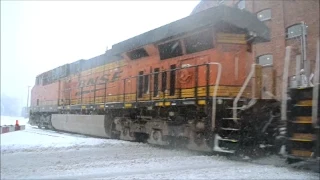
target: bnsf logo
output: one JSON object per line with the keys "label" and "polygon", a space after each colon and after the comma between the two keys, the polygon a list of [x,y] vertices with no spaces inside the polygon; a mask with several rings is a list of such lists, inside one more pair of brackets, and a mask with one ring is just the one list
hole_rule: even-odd
{"label": "bnsf logo", "polygon": [[110,73],[106,74],[101,75],[103,76],[99,76],[94,78],[84,79],[80,80],[78,86],[79,88],[83,87],[88,86],[100,85],[105,84],[109,82],[113,82],[119,80],[123,71],[121,70],[117,70],[113,75],[112,77]]}
{"label": "bnsf logo", "polygon": [[[101,75],[103,76],[94,77],[96,78],[83,79],[79,81],[78,88],[88,87],[91,86],[100,85],[104,85],[110,82],[113,82],[119,80],[121,76],[122,70],[118,70],[120,71],[116,71],[111,77],[111,74],[110,73],[106,74]],[[74,94],[77,96],[94,92],[94,91],[98,91],[98,89],[94,90],[76,90],[78,91]]]}

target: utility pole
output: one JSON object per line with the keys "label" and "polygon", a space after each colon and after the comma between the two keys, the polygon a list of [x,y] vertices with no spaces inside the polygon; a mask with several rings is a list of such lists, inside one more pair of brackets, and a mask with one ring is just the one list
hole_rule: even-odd
{"label": "utility pole", "polygon": [[310,63],[307,59],[307,52],[306,52],[307,50],[306,45],[307,47],[306,38],[307,35],[306,30],[306,25],[302,20],[301,25],[302,30],[301,35],[301,49],[302,55],[301,57],[302,61],[301,62],[303,63],[303,67],[305,71],[305,74],[308,80],[307,82],[307,86],[311,85],[309,84],[310,70]]}
{"label": "utility pole", "polygon": [[28,109],[29,103],[29,94],[30,90],[29,90],[31,86],[28,86],[28,89],[27,100],[26,113],[29,114],[28,111],[30,110]]}

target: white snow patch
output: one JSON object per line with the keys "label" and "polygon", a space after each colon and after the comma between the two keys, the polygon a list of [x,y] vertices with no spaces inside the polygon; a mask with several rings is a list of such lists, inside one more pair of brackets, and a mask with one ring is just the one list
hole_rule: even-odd
{"label": "white snow patch", "polygon": [[86,145],[92,145],[90,146],[101,144],[106,140],[100,139],[81,137],[71,136],[65,135],[61,135],[48,132],[41,132],[42,130],[35,131],[29,127],[25,130],[21,131],[17,131],[4,134],[1,135],[1,151],[6,152],[24,150],[28,149],[32,150],[36,150],[42,148],[46,148],[50,147],[54,148],[65,147],[77,146]]}
{"label": "white snow patch", "polygon": [[183,156],[163,157],[163,154],[159,153],[157,157],[152,158],[143,156],[138,159],[125,160],[121,159],[101,162],[97,163],[89,163],[84,167],[80,165],[76,168],[76,167],[64,169],[64,175],[56,176],[46,176],[42,177],[51,179],[54,178],[64,179],[68,178],[83,179],[95,179],[93,178],[102,179],[319,179],[316,173],[299,172],[285,168],[278,168],[271,165],[259,165],[247,163],[231,161],[223,157],[211,156],[194,156],[190,154],[187,156]]}
{"label": "white snow patch", "polygon": [[[275,167],[274,164],[277,159],[276,157],[267,157],[253,163],[239,162],[230,160],[222,156],[205,156],[187,151],[172,150],[154,147],[147,144],[129,142],[117,140],[90,138],[86,136],[43,130],[27,125],[25,130],[1,134],[1,178],[8,179],[42,179],[46,178],[53,179],[64,179],[68,178],[75,179],[319,179],[319,174],[310,172],[300,171],[284,167]],[[267,160],[271,165],[262,165],[258,163],[265,163]]]}
{"label": "white snow patch", "polygon": [[[94,138],[82,135],[63,133],[49,130],[39,129],[28,124],[27,123],[28,119],[21,119],[20,124],[26,124],[26,130],[17,131],[1,134],[1,153],[11,153],[21,151],[28,151],[26,152],[35,151],[42,151],[43,149],[54,150],[58,148],[68,149],[69,148],[74,149],[78,149],[82,147],[99,146],[101,147],[109,145],[119,145],[127,143],[131,143],[130,142],[105,139]],[[16,117],[3,117],[2,115],[1,120],[6,124],[11,123],[11,122],[15,123]]]}

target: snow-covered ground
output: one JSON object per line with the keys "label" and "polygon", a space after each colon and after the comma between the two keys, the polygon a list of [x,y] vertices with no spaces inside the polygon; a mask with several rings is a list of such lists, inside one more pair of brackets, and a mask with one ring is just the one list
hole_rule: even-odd
{"label": "snow-covered ground", "polygon": [[193,153],[189,151],[173,150],[155,147],[145,144],[113,140],[92,138],[84,136],[38,129],[27,125],[26,130],[22,131],[1,134],[1,179],[65,179],[69,178],[76,179],[319,179],[319,174],[282,167],[278,167],[271,165],[262,165],[250,163],[233,161],[221,156],[205,156],[198,153]]}

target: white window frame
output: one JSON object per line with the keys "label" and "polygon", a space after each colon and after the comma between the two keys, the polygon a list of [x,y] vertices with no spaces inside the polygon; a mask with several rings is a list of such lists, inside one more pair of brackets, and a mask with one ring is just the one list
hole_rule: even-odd
{"label": "white window frame", "polygon": [[[302,27],[300,23],[296,24],[294,24],[290,26],[289,25],[286,29],[286,39],[290,39],[294,38],[299,37],[302,35]],[[289,29],[293,27],[297,27],[295,26],[300,26],[301,30],[301,33],[298,35],[297,35],[290,37],[289,36],[290,32],[289,34]]]}
{"label": "white window frame", "polygon": [[[257,18],[261,21],[265,21],[273,19],[272,18],[272,12],[270,8],[262,10],[258,12],[257,13]],[[270,12],[270,17],[266,17],[262,19],[259,18],[259,15],[264,12],[265,12],[268,11]]]}
{"label": "white window frame", "polygon": [[[271,54],[265,54],[261,55],[256,58],[257,64],[258,64],[264,67],[269,66],[273,66],[273,55]],[[265,56],[270,56],[271,58],[271,63],[263,64],[260,63],[260,58],[264,57]]]}

